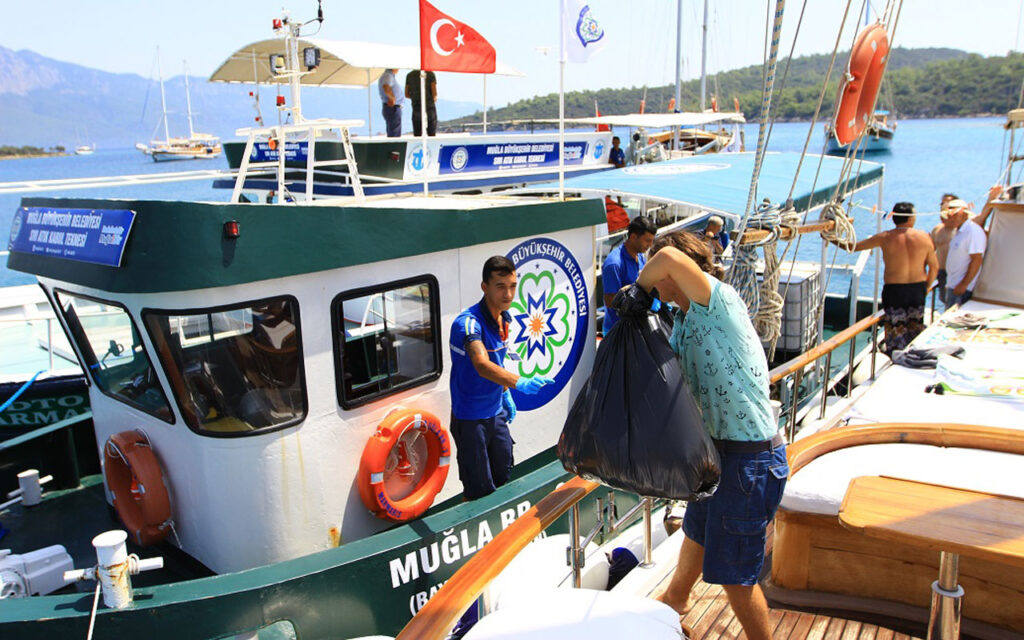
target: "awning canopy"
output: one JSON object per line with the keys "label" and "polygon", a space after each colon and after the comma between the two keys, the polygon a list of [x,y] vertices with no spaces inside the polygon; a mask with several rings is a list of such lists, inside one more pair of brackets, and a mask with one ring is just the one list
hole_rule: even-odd
{"label": "awning canopy", "polygon": [[[316,47],[321,50],[320,67],[301,77],[301,84],[309,86],[367,86],[376,81],[385,69],[415,69],[420,67],[420,52],[417,46],[391,45],[367,42],[326,40],[315,38],[300,38],[297,43],[301,59],[303,48]],[[249,83],[288,83],[287,77],[275,75],[270,68],[270,54],[286,55],[285,41],[283,37],[263,40],[246,45],[232,54],[210,77],[210,82]],[[495,75],[523,77],[523,73],[497,61]]]}
{"label": "awning canopy", "polygon": [[[746,205],[755,156],[753,152],[695,156],[604,171],[566,179],[564,184],[566,193],[580,193],[586,196],[628,196],[648,198],[663,202],[687,205],[729,215],[742,216]],[[829,201],[837,187],[844,158],[807,154],[793,192],[794,206],[800,213]],[[786,201],[801,154],[793,152],[766,153],[761,170],[756,203],[767,197],[773,203],[781,204]],[[884,164],[865,161],[856,163],[860,173],[843,185],[843,196],[882,179]],[[558,191],[558,182],[526,186],[522,191],[551,193]],[[823,162],[815,185],[815,175],[819,158]]]}

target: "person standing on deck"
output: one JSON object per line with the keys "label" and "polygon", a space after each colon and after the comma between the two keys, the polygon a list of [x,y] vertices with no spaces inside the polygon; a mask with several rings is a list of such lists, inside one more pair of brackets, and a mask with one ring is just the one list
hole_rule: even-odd
{"label": "person standing on deck", "polygon": [[654,241],[657,230],[656,225],[649,219],[643,216],[638,216],[630,221],[627,227],[627,235],[624,242],[612,250],[603,262],[601,274],[604,294],[605,313],[602,325],[602,334],[606,337],[619,318],[611,305],[615,295],[622,287],[634,283],[646,260],[645,254]]}
{"label": "person standing on deck", "polygon": [[511,317],[508,310],[515,297],[517,278],[514,264],[505,256],[493,256],[484,263],[482,274],[483,299],[457,316],[450,330],[450,348],[452,364],[450,387],[452,402],[451,432],[457,448],[457,460],[465,498],[472,500],[489,494],[508,481],[513,464],[513,442],[508,426],[516,417],[516,409],[510,388],[525,394],[535,394],[545,385],[554,381],[540,376],[530,378],[518,376],[503,368],[507,347],[508,330]]}
{"label": "person standing on deck", "polygon": [[396,78],[397,69],[386,69],[379,79],[378,85],[382,106],[382,114],[386,124],[387,137],[401,137],[402,121],[402,103],[404,99],[401,86]]}
{"label": "person standing on deck", "polygon": [[927,292],[938,271],[938,262],[931,236],[922,230],[914,229],[916,215],[912,202],[898,202],[893,207],[892,218],[895,228],[874,235],[858,242],[852,250],[856,252],[877,247],[881,248],[884,264],[884,283],[881,302],[884,313],[883,323],[884,331],[883,351],[889,356],[894,351],[905,349],[910,342],[924,330],[924,311]]}
{"label": "person standing on deck", "polygon": [[661,299],[677,306],[670,341],[687,382],[701,408],[705,428],[721,455],[721,480],[717,490],[709,499],[688,503],[683,520],[684,537],[676,569],[666,590],[658,598],[682,615],[689,611],[689,597],[700,574],[707,583],[722,585],[732,609],[750,640],[769,640],[771,633],[767,603],[757,581],[763,566],[766,530],[780,503],[789,473],[785,445],[770,407],[767,361],[761,343],[737,291],[721,280],[722,272],[703,237],[684,231],[663,235],[654,242],[652,255],[635,283],[616,294],[613,304],[622,317],[645,315],[654,302],[651,292],[656,288]]}
{"label": "person standing on deck", "polygon": [[[933,227],[930,233],[935,249],[938,262],[938,275],[936,280],[940,293],[944,291],[947,276],[946,271],[946,256],[948,252],[949,244],[954,234],[945,225],[941,219],[938,224]],[[940,213],[946,209],[949,202],[959,198],[955,194],[949,193],[944,193],[940,201]]]}
{"label": "person standing on deck", "polygon": [[967,203],[958,199],[949,202],[947,208],[942,212],[943,222],[949,229],[955,232],[949,246],[947,257],[947,283],[943,293],[943,302],[947,309],[955,304],[962,305],[971,298],[978,279],[984,253],[987,246],[987,235],[982,227],[971,220],[972,214]]}
{"label": "person standing on deck", "polygon": [[[422,136],[422,115],[420,89],[420,70],[415,69],[406,74],[405,95],[410,101],[414,137]],[[427,136],[436,136],[437,114],[436,110],[437,88],[436,76],[433,71],[427,71],[424,81],[426,100],[426,115],[427,119],[426,128]]]}

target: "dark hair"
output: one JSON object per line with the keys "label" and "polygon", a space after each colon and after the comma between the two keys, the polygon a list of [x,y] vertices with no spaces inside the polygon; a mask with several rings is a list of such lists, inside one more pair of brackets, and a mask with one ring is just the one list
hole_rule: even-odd
{"label": "dark hair", "polygon": [[627,229],[627,235],[633,235],[642,236],[647,233],[656,234],[657,232],[657,228],[653,221],[641,215],[634,218],[629,222]]}
{"label": "dark hair", "polygon": [[619,136],[613,136],[611,140],[613,141],[611,142],[619,141],[621,141],[620,140]]}
{"label": "dark hair", "polygon": [[687,231],[678,231],[659,236],[655,240],[650,251],[651,258],[664,247],[672,247],[693,259],[701,270],[719,279],[723,277],[725,271],[715,263],[708,243],[698,235]]}
{"label": "dark hair", "polygon": [[944,193],[941,199],[941,200],[952,199],[960,199],[958,198],[960,197],[955,194],[951,193]]}
{"label": "dark hair", "polygon": [[482,272],[482,282],[487,284],[492,274],[496,274],[502,277],[515,273],[515,266],[511,260],[504,256],[492,256],[485,261]]}
{"label": "dark hair", "polygon": [[892,219],[895,225],[905,224],[912,219],[915,212],[914,205],[909,202],[898,202],[893,206],[892,213]]}

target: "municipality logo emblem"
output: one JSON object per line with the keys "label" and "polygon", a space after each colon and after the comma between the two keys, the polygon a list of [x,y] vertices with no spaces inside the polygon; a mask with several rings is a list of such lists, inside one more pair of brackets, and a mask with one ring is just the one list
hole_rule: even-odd
{"label": "municipality logo emblem", "polygon": [[13,249],[14,245],[18,238],[23,222],[23,209],[19,208],[13,217],[11,229],[8,250]]}
{"label": "municipality logo emblem", "polygon": [[458,172],[462,171],[465,167],[468,161],[468,150],[464,147],[458,147],[452,154],[450,161],[451,170]]}
{"label": "municipality logo emblem", "polygon": [[516,267],[518,278],[517,296],[509,309],[512,319],[509,335],[509,348],[520,357],[514,364],[519,376],[542,376],[554,378],[555,384],[545,386],[538,394],[529,396],[513,391],[517,407],[526,410],[541,407],[555,397],[565,387],[575,371],[587,339],[589,326],[589,296],[583,272],[570,250],[552,239],[535,238],[519,244],[507,255]]}
{"label": "municipality logo emblem", "polygon": [[603,29],[592,16],[589,5],[585,5],[580,11],[576,26],[576,34],[580,41],[583,47],[596,42],[602,39],[604,35]]}
{"label": "municipality logo emblem", "polygon": [[407,169],[413,173],[421,173],[429,165],[430,159],[429,149],[425,150],[425,147],[421,142],[409,147],[410,149],[407,164]]}
{"label": "municipality logo emblem", "polygon": [[598,141],[595,145],[593,155],[594,159],[599,159],[602,157],[604,150],[604,145],[603,141]]}

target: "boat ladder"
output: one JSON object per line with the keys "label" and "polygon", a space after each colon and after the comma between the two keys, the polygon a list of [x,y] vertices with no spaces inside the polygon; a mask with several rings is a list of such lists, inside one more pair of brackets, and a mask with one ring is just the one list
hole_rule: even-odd
{"label": "boat ladder", "polygon": [[[278,125],[266,127],[237,129],[236,135],[246,136],[247,140],[232,194],[231,203],[238,203],[249,171],[254,170],[260,172],[271,169],[276,170],[277,190],[281,202],[287,201],[286,173],[289,151],[296,160],[301,158],[302,144],[306,142],[305,202],[311,202],[314,196],[313,187],[315,171],[318,167],[337,166],[346,166],[356,201],[363,202],[365,198],[355,159],[349,128],[365,124],[360,120],[315,119],[293,124]],[[337,129],[343,144],[345,158],[316,161],[315,146],[318,132]],[[253,151],[257,150],[257,157],[266,156],[272,159],[253,161]]]}

